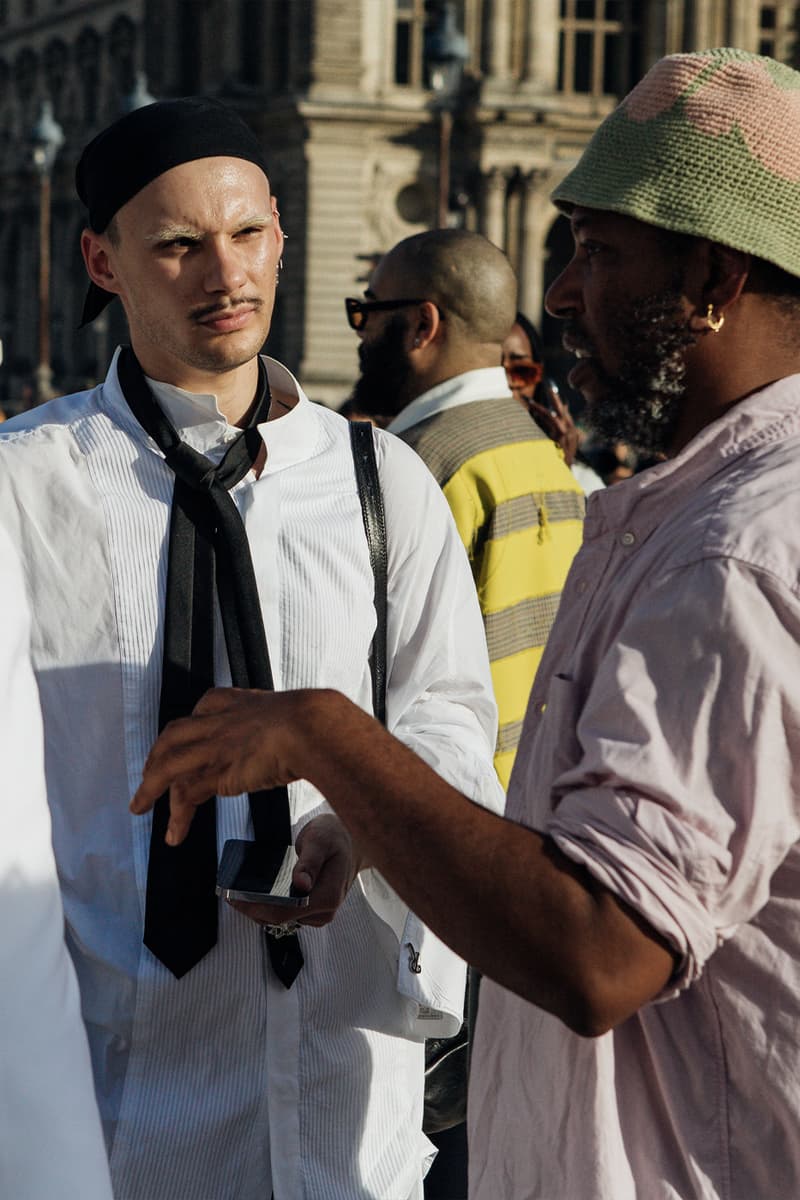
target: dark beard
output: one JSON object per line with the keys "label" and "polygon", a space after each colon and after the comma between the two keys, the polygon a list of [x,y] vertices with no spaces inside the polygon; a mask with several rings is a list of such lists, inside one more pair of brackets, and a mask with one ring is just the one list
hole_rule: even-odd
{"label": "dark beard", "polygon": [[681,304],[681,290],[677,287],[634,302],[616,318],[617,337],[622,349],[622,365],[617,376],[607,375],[594,363],[602,384],[604,396],[587,407],[586,422],[603,442],[626,442],[640,452],[657,455],[669,453],[685,399],[685,351],[696,342],[697,336],[690,331]]}
{"label": "dark beard", "polygon": [[359,348],[360,375],[354,386],[349,398],[358,411],[366,415],[391,420],[410,402],[410,372],[404,342],[407,327],[405,318],[399,313],[387,322],[382,336],[372,343],[362,342]]}

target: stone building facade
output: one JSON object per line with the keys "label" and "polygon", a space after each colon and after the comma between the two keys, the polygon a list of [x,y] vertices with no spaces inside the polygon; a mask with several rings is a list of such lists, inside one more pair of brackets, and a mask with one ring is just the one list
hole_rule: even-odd
{"label": "stone building facade", "polygon": [[[288,240],[270,349],[295,370],[312,396],[333,404],[345,397],[356,371],[356,340],[346,326],[342,297],[360,293],[372,262],[396,241],[435,223],[442,144],[441,104],[431,87],[425,35],[443,0],[177,0],[0,0],[0,329],[5,355],[0,374],[0,402],[13,409],[26,402],[37,357],[37,273],[39,193],[28,136],[46,97],[66,135],[53,171],[51,329],[54,380],[62,391],[102,375],[112,345],[125,335],[118,304],[91,330],[76,332],[85,285],[78,244],[82,216],[72,185],[74,165],[87,138],[122,111],[141,72],[155,98],[200,92],[219,96],[238,108],[263,138]],[[746,0],[451,0],[457,26],[466,35],[469,55],[455,105],[450,154],[449,221],[481,231],[507,251],[521,278],[521,307],[538,322],[546,284],[569,252],[564,230],[547,198],[557,179],[569,169],[596,124],[643,72],[663,53],[727,44],[795,60],[800,3]]]}

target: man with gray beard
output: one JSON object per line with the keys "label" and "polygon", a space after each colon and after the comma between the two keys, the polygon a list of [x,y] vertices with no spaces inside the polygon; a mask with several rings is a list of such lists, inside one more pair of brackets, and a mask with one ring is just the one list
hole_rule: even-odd
{"label": "man with gray beard", "polygon": [[800,1096],[797,1067],[800,1020],[800,416],[800,73],[740,50],[720,49],[662,59],[604,123],[553,198],[570,219],[576,252],[546,297],[550,312],[566,321],[565,343],[579,358],[571,374],[600,430],[668,454],[664,462],[590,499],[583,546],[574,562],[531,696],[503,819],[477,810],[335,692],[215,693],[204,698],[197,716],[171,728],[153,753],[135,807],[144,808],[171,782],[175,836],[219,778],[251,787],[304,776],[321,789],[371,860],[443,938],[484,973],[470,1091],[470,1194],[476,1200],[779,1200],[800,1194]]}

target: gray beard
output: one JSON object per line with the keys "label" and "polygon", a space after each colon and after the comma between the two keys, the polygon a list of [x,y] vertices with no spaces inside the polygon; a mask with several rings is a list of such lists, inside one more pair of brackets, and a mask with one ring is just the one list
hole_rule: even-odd
{"label": "gray beard", "polygon": [[685,351],[696,342],[696,335],[690,332],[680,304],[681,291],[668,290],[637,301],[621,314],[618,321],[624,361],[617,376],[602,375],[603,396],[588,407],[585,421],[603,442],[626,442],[640,452],[656,455],[666,454],[670,449],[685,400]]}

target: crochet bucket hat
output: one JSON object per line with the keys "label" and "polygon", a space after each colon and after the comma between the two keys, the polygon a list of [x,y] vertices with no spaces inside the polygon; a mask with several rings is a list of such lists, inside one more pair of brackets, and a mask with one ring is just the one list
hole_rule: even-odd
{"label": "crochet bucket hat", "polygon": [[800,277],[800,73],[781,63],[736,49],[724,48],[666,57],[659,61],[596,131],[577,164],[552,193],[553,202],[565,211],[576,205],[621,213],[652,225],[717,241],[769,261]]}

